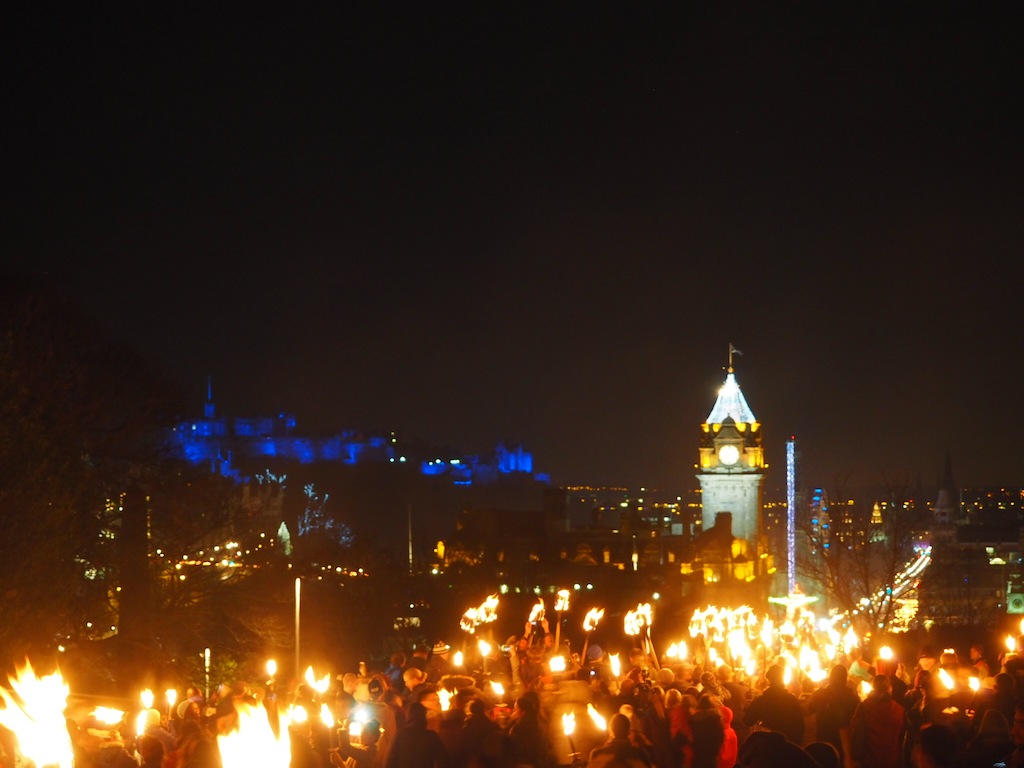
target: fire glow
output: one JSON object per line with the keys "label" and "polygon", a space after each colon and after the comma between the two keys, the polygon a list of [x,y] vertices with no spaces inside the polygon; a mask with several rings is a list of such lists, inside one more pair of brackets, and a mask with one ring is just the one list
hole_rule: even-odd
{"label": "fire glow", "polygon": [[497,619],[497,608],[499,599],[497,594],[492,594],[478,607],[468,609],[463,615],[460,624],[461,628],[469,634],[474,634],[478,626],[483,623],[491,623]]}
{"label": "fire glow", "polygon": [[222,760],[223,768],[246,768],[257,765],[267,768],[288,768],[291,762],[291,752],[288,734],[288,719],[282,715],[280,726],[281,737],[276,736],[270,724],[266,710],[260,706],[240,705],[238,709],[238,729],[229,733],[218,735],[217,740]]}
{"label": "fire glow", "polygon": [[0,724],[14,732],[21,755],[39,766],[56,766],[60,768],[72,768],[73,752],[64,714],[69,690],[59,671],[43,677],[37,677],[30,663],[26,662],[24,666],[18,669],[15,677],[9,677],[14,696],[1,686],[0,696],[5,706],[0,712]]}

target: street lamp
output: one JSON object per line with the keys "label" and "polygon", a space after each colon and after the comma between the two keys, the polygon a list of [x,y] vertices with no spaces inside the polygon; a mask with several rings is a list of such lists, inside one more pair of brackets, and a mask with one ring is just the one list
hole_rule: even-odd
{"label": "street lamp", "polygon": [[298,679],[300,667],[300,619],[301,597],[301,578],[296,576],[295,583],[295,628],[294,632],[295,638],[295,673],[296,679]]}

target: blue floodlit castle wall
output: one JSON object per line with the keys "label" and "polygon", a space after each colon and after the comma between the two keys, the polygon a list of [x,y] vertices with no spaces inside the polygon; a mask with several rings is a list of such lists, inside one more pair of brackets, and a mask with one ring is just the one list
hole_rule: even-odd
{"label": "blue floodlit castle wall", "polygon": [[448,478],[455,485],[487,484],[496,482],[505,476],[532,479],[545,484],[551,481],[546,474],[534,473],[532,454],[520,445],[497,444],[493,455],[451,455],[451,451],[402,444],[393,434],[367,434],[354,429],[323,437],[311,437],[298,434],[295,416],[283,413],[270,417],[252,418],[217,416],[212,402],[206,402],[203,417],[182,422],[173,428],[170,438],[171,453],[196,465],[208,465],[211,472],[240,481],[245,480],[238,465],[242,462],[274,459],[297,464],[332,463],[351,466],[367,464],[413,464],[424,476]]}

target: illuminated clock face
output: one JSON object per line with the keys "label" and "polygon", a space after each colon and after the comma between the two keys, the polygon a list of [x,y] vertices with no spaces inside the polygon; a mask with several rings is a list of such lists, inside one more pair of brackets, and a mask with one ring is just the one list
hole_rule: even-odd
{"label": "illuminated clock face", "polygon": [[728,466],[735,464],[739,458],[739,450],[735,445],[728,444],[721,446],[718,452],[718,457],[721,464]]}

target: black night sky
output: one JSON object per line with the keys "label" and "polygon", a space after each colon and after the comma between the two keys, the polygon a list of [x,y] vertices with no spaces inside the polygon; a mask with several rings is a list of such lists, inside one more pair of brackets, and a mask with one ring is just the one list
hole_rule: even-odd
{"label": "black night sky", "polygon": [[44,273],[75,291],[97,317],[193,392],[197,414],[211,373],[220,410],[245,415],[291,411],[311,433],[350,427],[394,429],[410,437],[484,453],[503,437],[524,442],[557,483],[630,484],[682,490],[692,487],[699,427],[713,405],[730,341],[744,354],[735,361],[738,380],[763,429],[779,487],[785,438],[798,436],[806,480],[844,492],[912,474],[933,485],[949,450],[960,484],[1024,484],[1022,304],[1024,50],[1018,18],[993,4],[700,3],[670,10],[636,4],[332,4],[329,13],[295,6],[286,14],[160,3],[92,5],[73,11],[10,8],[3,25],[4,135],[2,254],[7,264]]}

